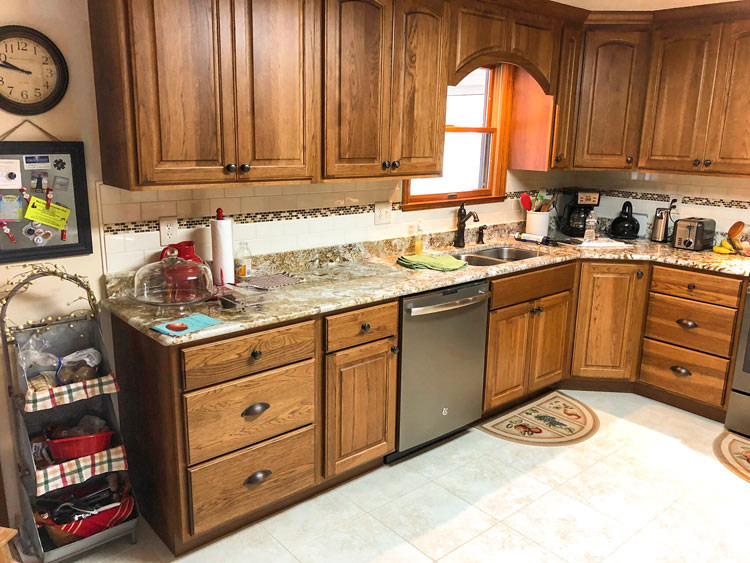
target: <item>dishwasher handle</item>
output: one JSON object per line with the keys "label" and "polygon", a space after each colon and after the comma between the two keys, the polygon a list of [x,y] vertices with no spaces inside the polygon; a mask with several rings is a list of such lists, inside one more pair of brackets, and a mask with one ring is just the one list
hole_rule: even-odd
{"label": "dishwasher handle", "polygon": [[412,317],[425,315],[448,311],[473,305],[489,299],[490,295],[488,292],[483,294],[461,299],[454,301],[421,307],[407,307],[407,311]]}

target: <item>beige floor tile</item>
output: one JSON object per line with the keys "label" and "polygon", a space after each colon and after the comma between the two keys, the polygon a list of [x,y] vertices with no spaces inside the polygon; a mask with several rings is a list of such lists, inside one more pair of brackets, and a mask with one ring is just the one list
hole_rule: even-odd
{"label": "beige floor tile", "polygon": [[[475,431],[460,436],[429,450],[417,454],[401,463],[403,465],[429,479],[434,479],[452,471],[469,462],[482,456],[486,450],[478,446],[486,447],[490,443],[501,442],[481,431]],[[499,448],[504,445],[500,443]]]}
{"label": "beige floor tile", "polygon": [[496,457],[483,456],[435,480],[438,484],[496,519],[501,520],[520,509],[551,490],[549,486],[527,476],[515,469],[498,461]]}
{"label": "beige floor tile", "polygon": [[378,508],[372,513],[379,521],[414,545],[429,557],[438,559],[494,525],[496,520],[434,483],[429,483],[407,495]]}
{"label": "beige floor tile", "polygon": [[677,492],[666,490],[651,481],[638,478],[604,463],[598,463],[559,486],[558,490],[589,505],[599,511],[615,519],[633,532],[637,531],[670,505],[677,499]]}
{"label": "beige floor tile", "polygon": [[381,563],[390,562],[416,563],[432,561],[414,546],[389,529],[369,514],[364,514],[344,524],[324,535],[316,538],[305,544],[294,544],[294,554],[301,563],[340,563],[363,562]]}
{"label": "beige floor tile", "polygon": [[254,525],[239,531],[231,535],[192,552],[178,559],[177,561],[187,563],[201,563],[210,561],[219,562],[245,562],[249,561],[283,563],[296,563],[297,559],[264,529],[259,525]]}
{"label": "beige floor tile", "polygon": [[309,541],[320,535],[327,533],[337,526],[362,514],[362,509],[334,489],[288,509],[263,521],[261,526],[285,546],[290,547],[295,544]]}
{"label": "beige floor tile", "polygon": [[509,526],[558,556],[568,561],[577,563],[601,561],[626,540],[630,535],[619,522],[568,496],[556,491],[552,491],[503,521]]}
{"label": "beige floor tile", "polygon": [[561,559],[503,523],[499,523],[490,529],[476,537],[441,559],[440,563],[482,563],[490,561],[505,562],[564,563]]}
{"label": "beige floor tile", "polygon": [[379,468],[361,477],[339,486],[336,490],[364,510],[370,511],[402,496],[429,482],[429,480],[404,464],[398,464]]}

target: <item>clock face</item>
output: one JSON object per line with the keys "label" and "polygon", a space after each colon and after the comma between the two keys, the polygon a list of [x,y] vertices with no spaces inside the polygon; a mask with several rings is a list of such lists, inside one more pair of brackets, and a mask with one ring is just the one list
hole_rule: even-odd
{"label": "clock face", "polygon": [[67,87],[68,77],[66,64],[62,55],[52,41],[42,34],[32,29],[19,26],[0,27],[0,109],[23,115],[42,113],[54,107],[62,98]]}

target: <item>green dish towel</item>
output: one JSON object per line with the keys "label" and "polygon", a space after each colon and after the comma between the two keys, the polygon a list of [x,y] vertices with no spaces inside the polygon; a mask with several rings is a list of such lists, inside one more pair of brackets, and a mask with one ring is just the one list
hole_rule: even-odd
{"label": "green dish towel", "polygon": [[402,266],[411,269],[427,269],[446,272],[460,269],[466,267],[467,263],[448,255],[433,256],[429,255],[413,255],[409,256],[402,256],[398,258],[397,263]]}

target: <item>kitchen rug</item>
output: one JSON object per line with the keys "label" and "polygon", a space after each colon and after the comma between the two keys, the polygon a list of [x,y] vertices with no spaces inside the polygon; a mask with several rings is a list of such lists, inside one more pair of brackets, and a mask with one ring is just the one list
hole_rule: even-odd
{"label": "kitchen rug", "polygon": [[715,440],[713,446],[714,453],[719,461],[728,468],[746,481],[750,481],[750,439],[741,436],[724,430]]}
{"label": "kitchen rug", "polygon": [[599,420],[593,410],[580,402],[558,391],[553,391],[523,406],[501,415],[479,427],[484,431],[507,440],[541,446],[553,446],[568,445],[582,441],[592,436],[599,427]]}

